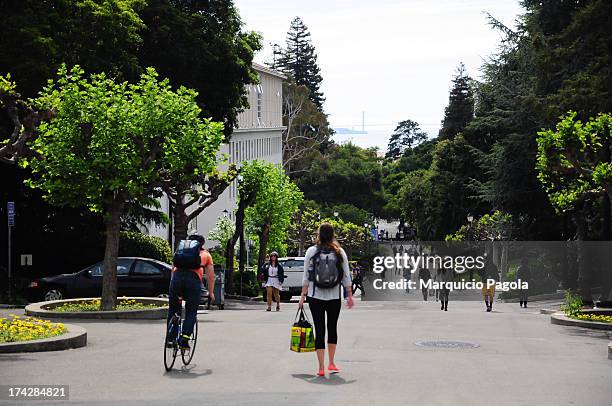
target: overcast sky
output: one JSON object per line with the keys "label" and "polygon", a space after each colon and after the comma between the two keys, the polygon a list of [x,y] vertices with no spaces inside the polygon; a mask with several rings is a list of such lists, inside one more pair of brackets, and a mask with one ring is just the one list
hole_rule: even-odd
{"label": "overcast sky", "polygon": [[303,0],[235,0],[247,29],[259,32],[264,36],[265,49],[256,56],[256,61],[265,62],[271,58],[271,44],[277,43],[284,46],[290,22],[295,16],[300,16],[309,29],[317,53],[323,79],[322,90],[326,99],[324,108],[333,127],[361,128],[362,112],[365,112],[366,135],[336,136],[336,141],[344,141],[349,138],[358,145],[366,147],[373,146],[385,151],[388,138],[398,121],[409,119],[416,121],[432,136],[437,134],[446,104],[452,77],[459,62],[464,62],[470,75],[477,78],[484,58],[496,51],[501,36],[488,26],[484,12],[488,12],[511,27],[521,10],[517,0]]}

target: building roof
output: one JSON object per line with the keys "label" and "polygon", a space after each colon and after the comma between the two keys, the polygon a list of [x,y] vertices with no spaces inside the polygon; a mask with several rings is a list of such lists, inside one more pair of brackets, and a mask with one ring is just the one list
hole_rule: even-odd
{"label": "building roof", "polygon": [[263,65],[253,62],[252,65],[255,70],[261,72],[265,73],[278,77],[282,79],[286,79],[288,77],[287,76],[275,70]]}

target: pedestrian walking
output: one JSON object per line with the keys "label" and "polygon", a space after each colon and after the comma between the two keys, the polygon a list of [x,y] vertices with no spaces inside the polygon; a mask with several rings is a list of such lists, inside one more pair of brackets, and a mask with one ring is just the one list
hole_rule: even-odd
{"label": "pedestrian walking", "polygon": [[[338,338],[337,331],[337,325],[341,308],[341,286],[351,286],[351,277],[347,255],[335,238],[333,226],[328,223],[322,223],[319,229],[316,245],[309,247],[305,254],[302,292],[298,306],[302,309],[305,299],[308,302],[314,323],[315,333],[315,350],[318,362],[318,369],[317,376],[324,376],[325,346],[326,325],[327,329],[328,356],[329,360],[328,371],[333,374],[341,371],[335,364],[335,356]],[[347,308],[352,308],[354,304],[351,289],[347,289]]]}
{"label": "pedestrian walking", "polygon": [[363,285],[363,271],[361,266],[355,261],[352,267],[352,294],[354,295],[358,288],[361,292],[361,296],[365,296],[365,291]]}
{"label": "pedestrian walking", "polygon": [[276,311],[280,311],[280,291],[282,288],[282,284],[284,281],[284,271],[282,266],[278,261],[278,253],[275,251],[269,254],[269,263],[264,263],[261,269],[261,277],[265,282],[264,286],[266,290],[267,298],[267,311],[271,311],[271,307],[273,298],[276,303]]}
{"label": "pedestrian walking", "polygon": [[439,281],[444,284],[440,290],[440,294],[441,310],[448,311],[448,307],[450,288],[447,284],[452,284],[454,277],[454,272],[452,269],[448,269],[444,267],[441,267],[439,273]]}
{"label": "pedestrian walking", "polygon": [[[525,257],[523,257],[518,268],[517,267],[516,278],[518,282],[519,278],[522,282],[527,282],[529,284],[531,280],[531,272],[528,265],[528,259]],[[528,296],[529,292],[527,287],[526,289],[519,289],[519,298],[521,307],[527,308]]]}
{"label": "pedestrian walking", "polygon": [[495,282],[497,278],[497,269],[493,262],[491,258],[485,254],[485,263],[483,267],[479,270],[479,274],[483,283],[482,292],[483,297],[486,307],[486,312],[491,312],[495,295]]}
{"label": "pedestrian walking", "polygon": [[426,284],[431,278],[431,274],[429,270],[425,267],[421,267],[419,271],[419,281],[421,288],[423,299],[426,302],[428,298],[428,287],[427,289]]}

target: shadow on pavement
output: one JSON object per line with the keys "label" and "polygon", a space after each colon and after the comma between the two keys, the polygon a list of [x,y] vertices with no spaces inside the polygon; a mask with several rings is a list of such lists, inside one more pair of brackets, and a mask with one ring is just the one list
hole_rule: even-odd
{"label": "shadow on pavement", "polygon": [[314,384],[327,385],[343,385],[350,384],[356,382],[355,379],[348,381],[336,374],[332,375],[328,377],[319,377],[315,375],[305,374],[291,374],[295,378],[302,379],[303,381]]}
{"label": "shadow on pavement", "polygon": [[22,353],[18,354],[0,354],[0,362],[5,361],[36,361],[36,359],[27,357],[28,353]]}
{"label": "shadow on pavement", "polygon": [[201,372],[191,372],[198,364],[194,364],[189,366],[182,366],[181,369],[175,369],[169,372],[165,372],[164,375],[169,378],[178,379],[191,379],[198,378],[203,376],[212,375],[212,369],[206,369]]}

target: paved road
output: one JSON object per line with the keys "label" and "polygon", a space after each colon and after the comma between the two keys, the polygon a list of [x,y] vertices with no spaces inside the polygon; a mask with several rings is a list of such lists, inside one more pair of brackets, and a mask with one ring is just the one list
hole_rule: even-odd
{"label": "paved road", "polygon": [[[87,348],[51,353],[0,355],[0,384],[70,384],[70,404],[79,403],[165,405],[171,404],[260,405],[273,401],[277,404],[340,405],[353,404],[418,405],[573,405],[610,406],[612,402],[612,361],[607,359],[608,336],[604,333],[553,325],[534,308],[521,309],[515,304],[497,304],[494,313],[485,313],[481,304],[473,302],[450,302],[449,312],[441,312],[436,302],[358,302],[355,309],[342,312],[337,360],[343,371],[341,375],[316,379],[314,354],[298,354],[288,351],[289,331],[296,304],[286,305],[280,313],[264,311],[263,304],[243,306],[243,310],[212,311],[199,317],[201,334],[193,366],[165,374],[162,363],[163,322],[107,322],[75,321],[88,329],[89,341]],[[457,340],[478,343],[480,347],[469,349],[428,348],[416,346],[415,342],[424,340]]]}

